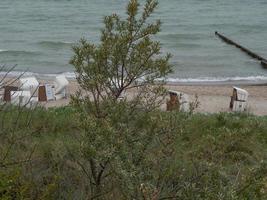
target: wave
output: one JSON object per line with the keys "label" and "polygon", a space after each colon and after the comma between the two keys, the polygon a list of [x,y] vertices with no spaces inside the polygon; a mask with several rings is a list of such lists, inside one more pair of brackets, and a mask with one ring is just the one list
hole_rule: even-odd
{"label": "wave", "polygon": [[[24,71],[11,71],[10,73],[9,71],[7,76],[10,77],[27,76],[34,76],[44,78],[51,78],[55,77],[60,74],[64,74],[67,78],[71,79],[75,79],[76,77],[75,73],[73,72],[62,72],[51,74],[47,74],[39,73]],[[1,71],[0,74],[0,76],[6,75],[7,72],[5,71]]]}
{"label": "wave", "polygon": [[[247,83],[252,84],[267,83],[267,76],[253,76],[241,77],[237,76],[235,77],[208,77],[188,78],[169,78],[165,79],[166,82],[172,84],[170,83],[193,84],[210,84],[215,83],[213,84],[238,83]],[[38,73],[30,72],[13,71],[8,74],[9,77],[14,77],[19,76],[23,74],[23,76],[36,76],[42,78],[52,78],[60,74],[64,74],[68,79],[75,79],[76,77],[75,72],[62,72],[51,74],[42,74]],[[0,72],[0,76],[5,74],[7,72]]]}
{"label": "wave", "polygon": [[0,48],[0,55],[4,55],[15,56],[32,56],[39,55],[39,53],[37,52],[30,51],[14,50],[1,50]]}
{"label": "wave", "polygon": [[42,42],[38,42],[38,46],[39,45],[43,47],[56,49],[55,48],[59,49],[58,48],[70,47],[69,48],[76,43],[70,42],[54,41],[40,41]]}
{"label": "wave", "polygon": [[158,36],[161,39],[174,41],[183,40],[191,40],[189,41],[195,40],[199,40],[203,39],[208,36],[203,34],[197,33],[193,34],[183,33],[165,33],[167,34],[162,34]]}
{"label": "wave", "polygon": [[71,79],[75,79],[76,77],[75,72],[58,72],[60,73],[52,74],[37,74],[37,76],[42,77],[54,77],[60,74],[64,74],[66,77],[66,78]]}
{"label": "wave", "polygon": [[230,82],[245,82],[249,83],[253,82],[257,83],[262,82],[267,82],[267,76],[253,76],[241,77],[238,76],[234,77],[208,77],[190,78],[167,78],[166,80],[167,82],[176,83],[214,83],[223,82],[221,83]]}
{"label": "wave", "polygon": [[204,46],[205,45],[194,43],[189,43],[173,42],[163,42],[161,43],[167,47],[174,48],[191,49],[200,48]]}
{"label": "wave", "polygon": [[3,71],[0,72],[0,76],[14,77],[27,76],[34,76],[38,74],[31,72],[14,71],[10,72],[8,72],[3,70]]}

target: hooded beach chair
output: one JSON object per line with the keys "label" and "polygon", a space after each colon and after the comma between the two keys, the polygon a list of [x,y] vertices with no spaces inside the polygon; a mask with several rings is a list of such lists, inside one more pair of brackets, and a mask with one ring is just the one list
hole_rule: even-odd
{"label": "hooded beach chair", "polygon": [[30,102],[31,96],[31,92],[29,91],[11,91],[11,104],[24,106],[25,105]]}
{"label": "hooded beach chair", "polygon": [[4,90],[3,99],[5,102],[10,102],[11,100],[11,92],[13,91],[17,91],[18,89],[18,87],[14,86],[13,86],[7,85],[9,86],[4,86]]}
{"label": "hooded beach chair", "polygon": [[70,82],[66,79],[65,75],[59,75],[55,77],[54,84],[47,84],[41,85],[39,86],[38,95],[38,100],[41,101],[60,100],[58,99],[66,98],[66,88],[69,83]]}
{"label": "hooded beach chair", "polygon": [[[20,96],[20,98],[27,99],[28,98],[27,94],[28,95],[27,91],[31,92],[30,93],[30,100],[27,101],[32,103],[30,104],[33,104],[33,102],[37,103],[38,101],[38,93],[39,85],[40,85],[38,81],[35,76],[31,76],[29,77],[23,77],[19,79],[18,93],[19,91],[23,91],[22,92]],[[26,96],[24,98],[22,97],[21,96],[25,94]]]}
{"label": "hooded beach chair", "polygon": [[40,85],[38,91],[38,101],[42,102],[47,101],[55,100],[56,99],[55,97],[54,90],[54,86],[50,84],[43,84],[45,85]]}
{"label": "hooded beach chair", "polygon": [[[18,79],[19,83],[18,86],[14,86],[10,85],[4,86],[4,95],[3,100],[7,102],[15,103],[19,101],[17,99],[15,96],[13,99],[12,95],[16,94],[16,96],[20,96],[20,99],[22,99],[22,95],[27,94],[28,96],[28,92],[25,92],[28,91],[29,91],[32,99],[33,100],[37,101],[37,94],[39,83],[35,77],[23,77]],[[16,91],[20,92],[20,93],[13,93]],[[22,91],[26,91],[23,93],[21,93]],[[19,94],[21,95],[18,95]]]}
{"label": "hooded beach chair", "polygon": [[38,102],[37,93],[39,85],[39,83],[35,77],[22,77],[24,78],[19,78],[18,81],[19,82],[18,86],[7,85],[2,88],[4,88],[4,92],[3,99],[5,102],[9,102],[12,104],[21,106],[25,106],[29,107]]}
{"label": "hooded beach chair", "polygon": [[184,112],[188,112],[190,108],[189,103],[189,96],[186,94],[181,92],[170,90],[169,91],[170,99],[171,100],[167,101],[167,111],[176,110]]}
{"label": "hooded beach chair", "polygon": [[29,91],[11,91],[11,104],[19,106],[32,107],[36,106],[38,102],[36,98],[37,97],[32,97],[31,92]]}
{"label": "hooded beach chair", "polygon": [[242,112],[246,110],[247,106],[248,95],[249,95],[247,91],[243,89],[237,87],[233,87],[233,95],[231,97],[230,105],[230,109],[235,112]]}
{"label": "hooded beach chair", "polygon": [[55,77],[54,88],[55,86],[54,95],[56,100],[63,99],[61,98],[66,98],[66,88],[69,84],[69,82],[66,78],[65,75],[61,74],[63,75],[59,75]]}
{"label": "hooded beach chair", "polygon": [[37,96],[39,84],[38,80],[33,76],[31,77],[24,77],[19,79],[19,87],[18,85],[19,90],[24,91],[30,91],[32,97]]}

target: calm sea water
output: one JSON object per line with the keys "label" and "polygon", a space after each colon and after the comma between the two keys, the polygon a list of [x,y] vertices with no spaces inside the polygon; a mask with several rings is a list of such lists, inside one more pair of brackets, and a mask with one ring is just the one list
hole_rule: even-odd
{"label": "calm sea water", "polygon": [[[190,81],[203,80],[267,80],[267,69],[263,69],[257,62],[235,48],[224,43],[213,34],[215,30],[221,32],[267,59],[267,0],[160,0],[159,8],[153,17],[161,19],[163,23],[162,31],[156,38],[162,42],[163,52],[169,52],[173,55],[172,62],[175,72],[170,76],[170,80]],[[18,63],[17,70],[23,70],[27,69],[32,72],[51,74],[62,72],[73,72],[73,67],[67,63],[72,55],[71,46],[82,37],[94,42],[98,41],[104,15],[109,15],[115,12],[123,15],[128,0],[0,0],[0,63],[11,66]]]}

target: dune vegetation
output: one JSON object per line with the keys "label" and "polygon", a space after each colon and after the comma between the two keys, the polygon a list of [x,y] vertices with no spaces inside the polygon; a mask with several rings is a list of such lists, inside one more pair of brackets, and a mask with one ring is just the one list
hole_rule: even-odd
{"label": "dune vegetation", "polygon": [[[46,110],[42,109],[28,110],[19,110],[11,107],[8,113],[1,111],[1,129],[0,195],[1,199],[267,199],[267,182],[266,178],[267,168],[266,162],[267,152],[267,118],[238,114],[227,114],[223,113],[210,115],[196,114],[191,115],[183,113],[155,111],[148,113],[140,110],[130,117],[125,111],[112,113],[112,120],[106,121],[99,124],[92,119],[88,120],[85,127],[79,119],[80,113],[72,107],[66,107]],[[94,158],[95,166],[91,166],[90,160]]]}
{"label": "dune vegetation", "polygon": [[[71,96],[70,106],[57,108],[28,108],[6,104],[0,105],[0,199],[88,199],[92,200],[127,199],[159,200],[176,199],[241,199],[267,199],[267,117],[259,117],[242,113],[233,114],[229,113],[207,114],[193,113],[194,109],[187,113],[176,110],[170,112],[162,111],[159,107],[163,102],[163,98],[166,93],[163,80],[171,72],[170,55],[162,56],[160,43],[153,40],[155,34],[160,31],[160,21],[155,22],[148,20],[158,5],[156,0],[147,0],[143,8],[143,12],[139,13],[139,5],[137,0],[131,0],[127,7],[127,16],[125,20],[114,14],[104,19],[104,28],[101,33],[101,41],[97,46],[83,39],[73,48],[74,55],[70,62],[74,67],[81,90]],[[135,90],[130,99],[125,95],[128,90]]]}

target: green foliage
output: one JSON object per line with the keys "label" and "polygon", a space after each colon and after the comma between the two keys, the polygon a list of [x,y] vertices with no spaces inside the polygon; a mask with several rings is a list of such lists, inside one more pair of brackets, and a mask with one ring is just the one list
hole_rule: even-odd
{"label": "green foliage", "polygon": [[116,100],[123,95],[126,91],[134,88],[138,88],[138,92],[130,98],[135,104],[146,103],[144,107],[148,107],[153,97],[153,103],[157,97],[161,97],[164,91],[159,79],[163,79],[167,74],[171,72],[171,66],[169,63],[170,55],[168,54],[164,57],[161,56],[161,51],[160,42],[152,40],[153,36],[159,32],[161,23],[158,19],[156,22],[150,22],[149,18],[156,8],[159,3],[155,0],[147,0],[141,13],[139,13],[139,4],[137,0],[131,0],[127,7],[127,18],[123,19],[115,14],[105,17],[104,22],[104,28],[101,33],[101,40],[99,45],[92,44],[84,39],[81,39],[80,43],[73,47],[74,55],[70,62],[75,68],[77,76],[77,80],[84,92],[78,93],[73,99],[82,103],[87,104],[88,109],[98,115],[105,115],[100,107],[101,101],[112,100]]}
{"label": "green foliage", "polygon": [[[122,195],[127,199],[140,199],[143,193],[140,187],[145,181],[150,172],[146,173],[143,168],[149,169],[152,161],[148,160],[145,156],[150,146],[156,138],[157,134],[155,121],[149,113],[161,104],[165,91],[158,79],[164,79],[167,74],[171,72],[171,66],[169,63],[170,55],[168,54],[164,57],[161,56],[161,48],[159,42],[153,41],[152,37],[160,31],[160,21],[151,22],[149,19],[159,3],[155,0],[147,0],[141,13],[139,13],[139,4],[137,0],[130,0],[126,9],[127,18],[123,19],[115,14],[105,17],[104,22],[104,28],[101,33],[101,40],[99,45],[95,45],[82,39],[78,45],[73,47],[74,55],[70,62],[75,68],[77,75],[77,80],[82,90],[72,97],[72,105],[78,110],[77,117],[79,117],[83,131],[78,138],[81,142],[79,156],[83,161],[73,159],[79,165],[80,165],[88,179],[88,184],[90,187],[91,198],[101,198],[108,190],[112,190],[112,186],[109,183],[109,176],[116,180],[121,189],[128,185],[128,189]],[[126,91],[133,91],[130,99],[126,97],[122,100],[119,100]]]}
{"label": "green foliage", "polygon": [[[127,111],[127,104],[123,102],[115,107],[109,106],[110,120],[97,121],[94,117],[82,122],[79,119],[78,111],[70,107],[45,110],[41,109],[35,110],[35,117],[28,127],[22,126],[13,133],[17,135],[32,130],[36,131],[31,137],[27,137],[12,148],[12,152],[6,161],[12,164],[13,158],[24,158],[32,152],[32,147],[35,146],[31,159],[27,162],[6,166],[0,168],[0,191],[1,199],[11,199],[15,196],[22,199],[90,199],[94,196],[99,199],[218,199],[265,199],[267,191],[266,184],[267,119],[263,117],[227,114],[205,115],[200,114],[190,115],[182,113],[154,111],[149,113],[142,110],[136,110],[131,116]],[[100,164],[107,160],[111,161],[107,165],[97,192],[90,167],[90,158],[94,158],[97,170],[101,169]],[[6,117],[6,127],[15,119]],[[1,139],[1,148],[6,149],[8,145]],[[27,115],[27,110],[23,110],[22,116]]]}

